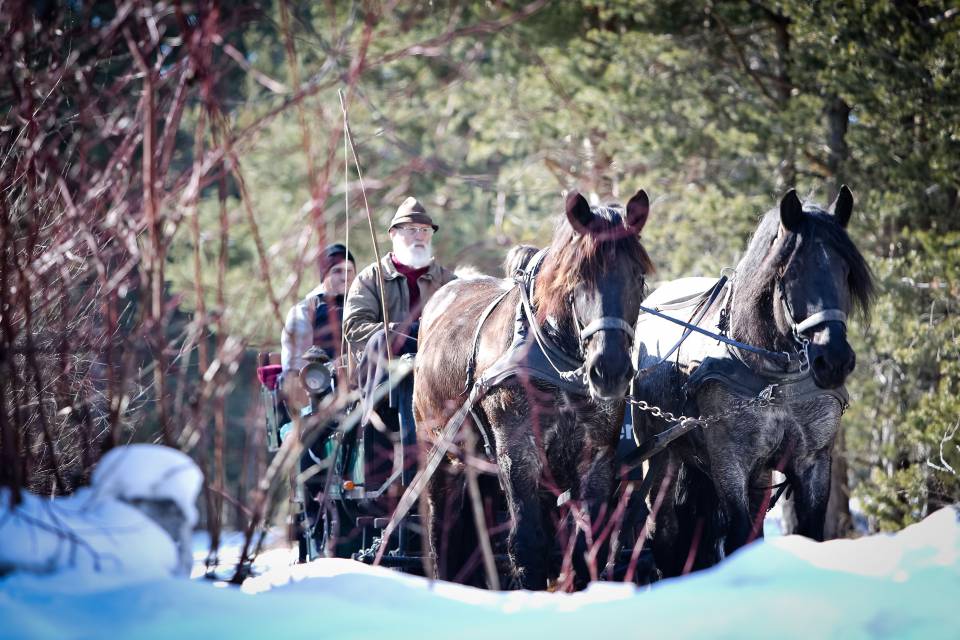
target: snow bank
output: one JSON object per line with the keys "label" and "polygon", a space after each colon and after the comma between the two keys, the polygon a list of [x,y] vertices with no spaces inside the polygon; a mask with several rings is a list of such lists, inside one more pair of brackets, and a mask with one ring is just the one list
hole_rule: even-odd
{"label": "snow bank", "polygon": [[139,499],[168,500],[176,504],[186,519],[191,531],[198,521],[196,501],[203,482],[202,473],[190,457],[180,451],[163,446],[146,444],[134,444],[113,449],[104,455],[92,475],[91,484],[99,495],[133,502]]}
{"label": "snow bank", "polygon": [[93,473],[91,486],[79,490],[71,496],[51,500],[24,493],[20,504],[11,510],[9,491],[0,489],[0,574],[16,571],[50,574],[67,571],[82,584],[90,574],[113,574],[113,577],[91,577],[92,581],[115,584],[116,580],[138,580],[188,572],[192,561],[189,545],[190,533],[197,520],[195,503],[202,481],[202,474],[189,457],[178,451],[155,445],[133,445],[110,450]]}
{"label": "snow bank", "polygon": [[120,588],[102,584],[65,589],[63,576],[40,577],[16,574],[0,582],[0,638],[128,637],[145,638],[213,637],[246,638],[381,638],[395,640],[441,637],[472,638],[714,637],[841,638],[898,637],[957,638],[956,605],[960,593],[960,525],[956,509],[945,509],[897,534],[817,544],[791,535],[750,545],[712,570],[638,590],[631,585],[598,583],[578,594],[496,593],[418,578],[342,560],[322,560],[306,565],[286,566],[285,562],[236,590],[205,581],[159,579]]}

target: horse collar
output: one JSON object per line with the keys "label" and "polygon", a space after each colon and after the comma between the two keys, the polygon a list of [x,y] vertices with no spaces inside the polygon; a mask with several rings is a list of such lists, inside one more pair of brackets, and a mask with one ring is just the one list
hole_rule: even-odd
{"label": "horse collar", "polygon": [[718,382],[732,393],[762,408],[767,406],[784,405],[826,396],[835,398],[840,405],[841,411],[845,411],[849,403],[849,397],[844,387],[833,389],[824,389],[817,385],[809,369],[789,372],[761,371],[754,369],[737,356],[733,350],[727,350],[725,355],[720,357],[706,357],[691,374],[683,386],[683,390],[688,398],[692,398],[703,384],[708,381]]}

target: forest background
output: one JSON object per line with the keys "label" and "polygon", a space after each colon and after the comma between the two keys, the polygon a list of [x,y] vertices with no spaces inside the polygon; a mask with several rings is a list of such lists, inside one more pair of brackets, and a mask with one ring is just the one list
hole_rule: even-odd
{"label": "forest background", "polygon": [[192,453],[207,470],[207,525],[252,528],[274,514],[281,474],[265,455],[255,353],[278,347],[282,315],[317,283],[316,250],[327,242],[348,241],[361,266],[373,259],[367,209],[382,245],[388,220],[405,195],[417,195],[440,225],[434,249],[443,262],[498,274],[504,253],[515,243],[546,244],[566,189],[577,188],[604,201],[621,201],[643,186],[655,200],[643,240],[659,268],[655,279],[714,274],[735,264],[759,218],[789,188],[827,205],[845,182],[856,195],[850,234],[868,258],[879,288],[871,316],[849,326],[858,358],[836,458],[833,534],[850,533],[847,497],[855,498],[870,530],[894,530],[960,498],[960,205],[960,8],[948,1],[783,1],[355,2],[5,3],[0,11],[0,190],[0,334],[0,484],[52,495],[83,485],[104,450],[131,440],[161,441]]}

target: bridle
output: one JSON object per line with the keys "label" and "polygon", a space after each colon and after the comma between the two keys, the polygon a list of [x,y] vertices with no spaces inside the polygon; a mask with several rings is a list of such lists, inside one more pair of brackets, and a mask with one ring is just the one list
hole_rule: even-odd
{"label": "bridle", "polygon": [[[633,327],[627,322],[621,318],[613,316],[603,316],[592,321],[585,327],[579,330],[579,337],[581,344],[581,348],[585,349],[591,337],[595,334],[602,331],[618,330],[624,332],[627,336],[630,348],[632,345],[635,334]],[[575,323],[580,324],[574,308]]]}
{"label": "bridle", "polygon": [[840,322],[846,328],[847,314],[842,310],[835,308],[824,309],[814,313],[803,320],[798,322],[789,302],[783,282],[783,272],[777,276],[776,287],[784,316],[790,328],[791,337],[798,346],[798,354],[800,358],[800,371],[803,372],[809,369],[809,348],[810,340],[805,334],[812,329],[824,323],[833,321]]}
{"label": "bridle", "polygon": [[626,336],[628,353],[632,352],[635,333],[634,327],[623,319],[615,316],[602,316],[593,320],[585,326],[582,325],[577,312],[573,294],[571,294],[569,302],[575,326],[578,332],[580,355],[585,357],[587,347],[591,338],[596,334],[603,331],[622,331]]}
{"label": "bridle", "polygon": [[[628,344],[628,352],[632,351],[635,332],[634,327],[622,318],[614,316],[602,316],[593,320],[584,326],[580,320],[577,311],[573,292],[568,295],[568,301],[578,338],[578,345],[580,356],[584,355],[590,340],[594,335],[602,331],[621,331],[627,336]],[[545,248],[540,250],[531,258],[523,272],[523,277],[530,283],[529,296],[532,300],[537,276],[543,260],[546,256],[548,250]]]}

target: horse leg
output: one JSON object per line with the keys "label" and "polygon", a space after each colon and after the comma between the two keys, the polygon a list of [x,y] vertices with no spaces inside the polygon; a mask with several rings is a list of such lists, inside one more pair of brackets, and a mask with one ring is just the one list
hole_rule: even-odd
{"label": "horse leg", "polygon": [[543,538],[550,545],[545,555],[547,570],[548,584],[558,578],[562,570],[562,556],[556,553],[556,542],[558,538],[558,526],[563,526],[559,519],[559,513],[556,506],[556,499],[552,493],[541,492],[540,507],[540,514]]}
{"label": "horse leg", "polygon": [[714,482],[709,476],[690,462],[678,463],[675,475],[675,487],[671,495],[672,505],[671,523],[673,528],[672,553],[666,565],[670,569],[665,578],[715,566],[723,557],[724,537],[726,533],[723,516]]}
{"label": "horse leg", "polygon": [[794,506],[797,523],[795,532],[818,541],[824,540],[824,526],[830,490],[831,466],[831,451],[828,447],[816,453],[807,463],[788,470],[787,477],[792,486],[794,497]]}
{"label": "horse leg", "polygon": [[726,523],[725,532],[725,555],[729,555],[750,541],[753,522],[749,509],[749,501],[747,485],[748,479],[747,473],[736,462],[728,462],[724,464],[714,466],[714,483],[720,502],[720,507]]}
{"label": "horse leg", "polygon": [[[647,527],[653,529],[647,535],[654,558],[654,562],[661,578],[680,576],[683,565],[682,550],[680,546],[680,536],[681,520],[679,516],[677,499],[681,475],[681,467],[668,451],[660,454],[652,461],[648,471],[651,475],[650,493],[648,497],[648,514]],[[636,544],[643,544],[645,539],[637,539]]]}
{"label": "horse leg", "polygon": [[[580,496],[589,520],[582,524],[590,527],[591,535],[588,540],[587,532],[581,528],[577,531],[573,557],[574,587],[578,590],[585,588],[591,579],[598,576],[601,569],[605,566],[608,547],[608,541],[599,542],[595,539],[603,532],[607,520],[610,516],[610,500],[614,471],[614,458],[613,451],[606,447],[597,451],[580,485]],[[589,545],[595,546],[599,544],[595,555],[590,557],[592,550]]]}
{"label": "horse leg", "polygon": [[504,451],[498,455],[498,461],[503,472],[504,486],[512,522],[511,530],[508,539],[508,551],[516,580],[521,589],[544,590],[547,585],[548,556],[551,546],[544,534],[539,493],[539,480],[540,470],[535,450],[525,451],[521,449],[510,452]]}
{"label": "horse leg", "polygon": [[464,479],[462,473],[456,473],[449,463],[444,463],[438,468],[429,481],[427,489],[427,526],[432,558],[433,578],[452,580],[457,576],[466,561],[464,557],[465,551],[460,543],[463,514],[463,499]]}

